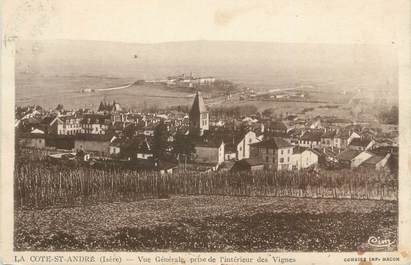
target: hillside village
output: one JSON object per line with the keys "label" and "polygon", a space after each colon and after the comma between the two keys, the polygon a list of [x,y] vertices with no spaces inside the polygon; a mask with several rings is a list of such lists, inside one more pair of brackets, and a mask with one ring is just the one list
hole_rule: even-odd
{"label": "hillside village", "polygon": [[68,111],[61,104],[54,110],[45,111],[40,106],[16,107],[16,148],[35,149],[44,150],[51,161],[78,161],[87,165],[101,165],[124,166],[138,170],[153,170],[168,174],[177,170],[203,171],[312,170],[366,167],[396,172],[398,168],[398,125],[377,125],[357,124],[349,120],[335,117],[325,117],[303,118],[292,114],[279,118],[266,117],[260,113],[252,115],[217,120],[213,115],[212,109],[208,109],[200,92],[196,92],[189,113],[176,110],[161,111],[154,113],[125,111],[119,102],[102,101],[97,110],[81,109]]}

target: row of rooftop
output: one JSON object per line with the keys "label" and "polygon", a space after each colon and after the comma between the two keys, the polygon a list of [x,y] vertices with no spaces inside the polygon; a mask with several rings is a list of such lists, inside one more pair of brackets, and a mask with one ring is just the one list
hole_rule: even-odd
{"label": "row of rooftop", "polygon": [[274,120],[253,116],[234,119],[213,121],[200,93],[196,93],[190,113],[174,111],[161,114],[157,113],[132,113],[122,111],[118,103],[101,103],[97,112],[87,113],[76,111],[64,113],[46,113],[33,109],[24,114],[16,123],[20,144],[34,148],[54,148],[78,150],[106,157],[118,157],[125,156],[129,159],[154,159],[152,147],[156,127],[162,124],[166,127],[168,147],[165,151],[175,154],[175,143],[177,134],[184,135],[194,146],[194,151],[190,158],[190,162],[209,165],[214,169],[223,169],[230,165],[238,169],[247,164],[249,168],[271,168],[279,170],[291,170],[317,166],[321,160],[326,165],[343,164],[354,167],[377,161],[374,166],[378,169],[396,157],[398,130],[395,126],[383,129],[354,124],[348,120],[317,117],[311,120],[300,120],[292,117],[281,120]]}

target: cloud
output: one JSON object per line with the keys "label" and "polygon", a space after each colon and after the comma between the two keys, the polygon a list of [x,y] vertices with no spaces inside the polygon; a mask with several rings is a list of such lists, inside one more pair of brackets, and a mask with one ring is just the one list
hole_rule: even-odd
{"label": "cloud", "polygon": [[257,6],[242,6],[244,7],[240,7],[228,9],[220,9],[215,12],[214,17],[214,23],[218,26],[224,26],[228,25],[231,21],[238,17],[255,9],[259,7]]}

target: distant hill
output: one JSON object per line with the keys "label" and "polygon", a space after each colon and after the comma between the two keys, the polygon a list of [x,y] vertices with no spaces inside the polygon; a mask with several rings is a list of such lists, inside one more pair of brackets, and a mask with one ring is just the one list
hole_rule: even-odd
{"label": "distant hill", "polygon": [[169,75],[192,72],[196,75],[210,75],[230,80],[259,88],[271,88],[292,83],[301,83],[315,81],[327,81],[369,77],[370,80],[381,79],[381,85],[385,83],[396,75],[396,62],[393,49],[385,46],[361,45],[305,44],[291,44],[256,42],[200,41],[174,42],[151,44],[71,40],[49,40],[39,41],[19,40],[17,46],[17,78],[23,73],[32,73],[45,76],[68,76],[85,75],[142,79],[164,78]]}

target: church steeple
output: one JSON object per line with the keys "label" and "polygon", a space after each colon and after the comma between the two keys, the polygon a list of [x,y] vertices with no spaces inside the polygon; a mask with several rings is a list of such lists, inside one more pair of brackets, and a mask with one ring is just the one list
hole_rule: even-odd
{"label": "church steeple", "polygon": [[204,103],[203,97],[202,97],[200,92],[198,90],[197,92],[194,99],[192,107],[190,111],[190,134],[199,136],[203,135],[204,131],[209,130],[209,114],[207,109]]}

